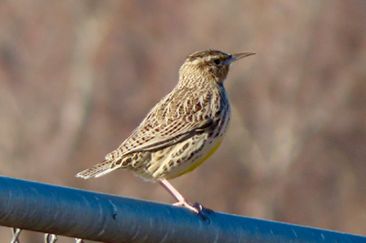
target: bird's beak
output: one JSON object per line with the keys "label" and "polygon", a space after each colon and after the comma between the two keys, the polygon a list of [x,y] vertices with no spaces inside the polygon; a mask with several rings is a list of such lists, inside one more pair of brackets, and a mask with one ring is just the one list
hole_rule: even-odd
{"label": "bird's beak", "polygon": [[255,53],[250,52],[246,52],[244,53],[240,53],[231,55],[225,62],[226,65],[228,65],[235,61],[243,58],[246,57],[257,54]]}

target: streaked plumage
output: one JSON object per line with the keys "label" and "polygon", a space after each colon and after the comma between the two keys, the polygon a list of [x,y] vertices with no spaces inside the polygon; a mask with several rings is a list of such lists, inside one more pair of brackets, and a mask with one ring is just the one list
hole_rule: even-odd
{"label": "streaked plumage", "polygon": [[81,172],[75,176],[85,178],[98,177],[120,168],[129,170],[148,180],[157,180],[178,200],[178,204],[187,207],[198,214],[203,207],[194,207],[185,200],[172,186],[167,180],[189,172],[205,161],[219,146],[227,129],[230,119],[230,107],[223,84],[228,74],[232,62],[255,53],[244,53],[233,55],[213,50],[206,50],[193,53],[187,57],[179,72],[179,81],[176,87],[155,106],[141,123],[121,145],[105,157],[105,161]]}

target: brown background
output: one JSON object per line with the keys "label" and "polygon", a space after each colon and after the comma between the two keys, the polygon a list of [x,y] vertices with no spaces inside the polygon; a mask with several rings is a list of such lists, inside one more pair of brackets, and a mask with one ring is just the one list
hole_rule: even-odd
{"label": "brown background", "polygon": [[[76,173],[102,160],[106,154],[117,147],[139,123],[156,102],[173,88],[177,81],[178,70],[187,55],[198,50],[212,48],[231,53],[252,51],[258,54],[235,63],[226,85],[233,111],[231,127],[222,146],[212,158],[198,169],[171,182],[191,201],[197,201],[217,211],[366,235],[366,0],[275,0],[135,1],[49,1],[45,0],[23,1],[2,0],[0,4],[0,171],[2,175],[162,202],[172,203],[174,199],[158,185],[144,182],[129,172],[119,171],[98,179],[85,181],[74,177]],[[22,234],[22,243],[39,241],[40,234]],[[0,235],[10,240],[10,230],[1,228]]]}

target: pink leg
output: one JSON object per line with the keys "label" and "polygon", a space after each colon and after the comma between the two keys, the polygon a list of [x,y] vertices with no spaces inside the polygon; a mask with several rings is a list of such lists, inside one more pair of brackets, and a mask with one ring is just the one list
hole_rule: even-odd
{"label": "pink leg", "polygon": [[200,214],[200,209],[193,206],[179,193],[166,179],[160,179],[159,182],[177,201],[178,202],[173,204],[173,205],[186,207],[187,208],[195,213]]}

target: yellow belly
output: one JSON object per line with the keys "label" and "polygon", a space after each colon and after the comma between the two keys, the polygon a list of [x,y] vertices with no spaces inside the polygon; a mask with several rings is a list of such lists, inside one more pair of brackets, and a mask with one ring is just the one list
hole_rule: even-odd
{"label": "yellow belly", "polygon": [[199,161],[194,163],[193,165],[186,170],[174,177],[171,178],[175,178],[192,171],[202,164],[210,157],[211,157],[212,154],[214,154],[214,152],[218,149],[221,144],[221,141],[217,143],[206,156]]}

